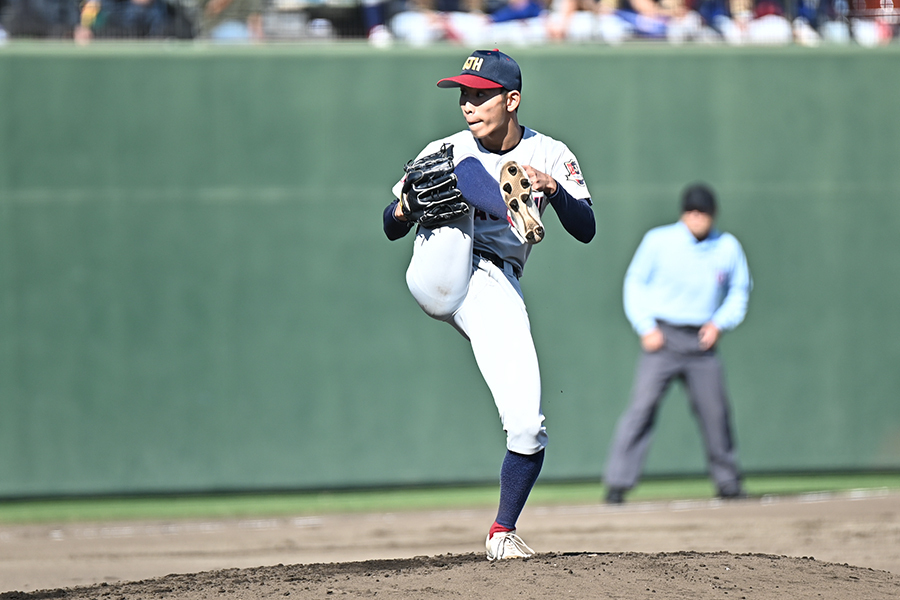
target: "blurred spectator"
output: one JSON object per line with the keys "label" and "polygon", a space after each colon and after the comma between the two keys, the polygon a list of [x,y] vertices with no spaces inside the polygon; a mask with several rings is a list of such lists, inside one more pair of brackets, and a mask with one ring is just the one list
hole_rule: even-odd
{"label": "blurred spectator", "polygon": [[220,42],[246,42],[262,40],[264,36],[262,25],[262,0],[200,0],[200,29],[202,37]]}
{"label": "blurred spectator", "polygon": [[622,0],[620,8],[616,11],[616,15],[623,19],[632,26],[635,34],[642,37],[667,39],[673,42],[679,42],[699,37],[702,21],[696,12],[689,9],[683,0],[662,0],[658,2],[651,0]]}
{"label": "blurred spectator", "polygon": [[697,10],[704,22],[714,27],[729,44],[787,44],[793,41],[799,45],[815,46],[823,41],[833,43],[850,43],[847,0],[798,0],[790,4],[792,14],[785,10],[784,5],[766,0],[754,3],[750,0],[700,0]]}
{"label": "blurred spectator", "polygon": [[420,46],[443,40],[463,43],[473,46],[480,45],[486,19],[479,0],[408,0],[391,20],[390,28],[396,38],[416,46]]}
{"label": "blurred spectator", "polygon": [[76,27],[79,22],[79,0],[7,0],[7,4],[4,8],[5,16],[4,24],[6,31],[10,37],[58,38],[72,38]]}
{"label": "blurred spectator", "polygon": [[191,20],[180,6],[170,4],[164,0],[87,0],[81,10],[80,24],[75,30],[75,40],[84,44],[94,38],[124,38],[133,39],[156,38],[193,38],[193,25]]}
{"label": "blurred spectator", "polygon": [[599,4],[598,29],[599,38],[610,44],[617,44],[629,39],[635,38],[667,40],[674,43],[694,40],[698,41],[716,37],[710,28],[705,28],[701,16],[683,0],[602,0]]}
{"label": "blurred spectator", "polygon": [[391,22],[391,29],[397,38],[415,45],[423,45],[442,40],[462,43],[471,46],[508,44],[521,45],[544,42],[547,38],[544,6],[536,0],[511,0],[505,1],[485,0],[411,0],[406,8],[394,16]]}
{"label": "blurred spectator", "polygon": [[[714,42],[722,37],[716,32],[693,6],[685,0],[598,0],[553,0],[552,9],[547,20],[548,36],[550,40],[577,42],[596,40],[615,45],[631,39],[663,39],[675,43],[691,41]],[[724,2],[727,0],[696,0],[701,5]]]}
{"label": "blurred spectator", "polygon": [[386,0],[362,0],[361,4],[362,8],[364,24],[367,38],[373,45],[382,47],[388,45],[393,41],[393,37],[386,25],[387,11],[388,9]]}
{"label": "blurred spectator", "polygon": [[634,32],[631,26],[626,20],[621,18],[617,13],[619,4],[619,0],[600,0],[598,3],[597,31],[599,39],[611,45],[617,45],[634,36]]}
{"label": "blurred spectator", "polygon": [[888,0],[853,0],[849,11],[851,32],[853,37],[858,44],[867,47],[889,44],[894,36],[894,26],[900,18],[900,7],[895,7],[896,1]]}
{"label": "blurred spectator", "polygon": [[167,11],[163,0],[102,0],[98,19],[102,17],[102,26],[99,31],[99,35],[103,37],[130,38],[161,38],[166,36],[167,30]]}
{"label": "blurred spectator", "polygon": [[551,41],[588,42],[594,39],[597,34],[597,23],[600,7],[596,0],[553,0],[547,22],[548,37]]}
{"label": "blurred spectator", "polygon": [[851,29],[853,37],[859,45],[866,47],[872,47],[889,44],[893,37],[893,28],[887,21],[877,18],[872,19],[868,18],[857,18],[851,20]]}
{"label": "blurred spectator", "polygon": [[754,4],[753,0],[730,0],[727,11],[716,10],[711,23],[727,42],[732,45],[752,44],[757,45],[786,45],[793,41],[794,34],[791,22],[786,18],[783,6],[775,0],[760,0]]}
{"label": "blurred spectator", "polygon": [[813,8],[808,6],[816,0],[803,0],[799,17],[807,18],[825,42],[844,44],[850,43],[851,38],[849,24],[849,8],[847,0],[824,0]]}
{"label": "blurred spectator", "polygon": [[749,43],[759,45],[783,45],[790,44],[793,39],[793,29],[789,20],[785,15],[784,7],[779,0],[759,0],[753,9],[751,19],[745,29],[746,38]]}
{"label": "blurred spectator", "polygon": [[545,42],[547,38],[547,29],[546,22],[548,14],[544,5],[538,0],[508,0],[507,2],[492,9],[488,16],[488,39],[501,43],[517,45],[536,44]]}

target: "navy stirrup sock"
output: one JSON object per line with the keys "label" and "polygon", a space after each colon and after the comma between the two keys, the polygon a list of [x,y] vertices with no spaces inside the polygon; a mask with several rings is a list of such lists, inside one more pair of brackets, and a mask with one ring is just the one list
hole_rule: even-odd
{"label": "navy stirrup sock", "polygon": [[454,169],[458,181],[457,186],[464,197],[474,208],[479,209],[490,215],[502,220],[507,220],[507,207],[501,195],[498,182],[487,172],[479,161],[472,157],[467,157],[457,164]]}
{"label": "navy stirrup sock", "polygon": [[500,500],[496,523],[510,530],[515,529],[518,518],[537,479],[540,472],[544,458],[544,449],[533,455],[525,455],[508,451],[502,464],[500,478]]}

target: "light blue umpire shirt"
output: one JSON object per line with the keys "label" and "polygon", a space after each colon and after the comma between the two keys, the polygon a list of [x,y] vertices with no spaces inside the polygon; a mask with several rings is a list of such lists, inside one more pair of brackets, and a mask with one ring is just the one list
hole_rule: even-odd
{"label": "light blue umpire shirt", "polygon": [[680,325],[700,326],[711,321],[722,331],[734,329],[745,318],[752,281],[745,254],[739,242],[733,235],[713,229],[705,240],[698,241],[682,221],[655,228],[646,233],[634,255],[625,276],[623,295],[625,313],[635,331],[642,336],[654,329],[659,321]]}

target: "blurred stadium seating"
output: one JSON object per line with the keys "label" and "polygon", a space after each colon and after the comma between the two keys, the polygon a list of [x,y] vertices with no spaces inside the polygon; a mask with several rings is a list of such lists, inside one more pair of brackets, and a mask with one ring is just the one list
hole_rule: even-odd
{"label": "blurred stadium seating", "polygon": [[[638,8],[643,0],[397,0],[257,0],[173,0],[0,0],[0,42],[17,39],[74,39],[85,42],[97,39],[209,39],[202,16],[213,6],[230,6],[238,22],[256,18],[260,27],[254,41],[283,42],[368,39],[372,45],[458,43],[467,47],[494,44],[538,45],[548,43],[692,43],[744,45],[801,45],[854,44],[870,47],[895,43],[900,29],[900,0],[658,0],[649,13]],[[241,14],[244,6],[258,6],[260,14]]]}

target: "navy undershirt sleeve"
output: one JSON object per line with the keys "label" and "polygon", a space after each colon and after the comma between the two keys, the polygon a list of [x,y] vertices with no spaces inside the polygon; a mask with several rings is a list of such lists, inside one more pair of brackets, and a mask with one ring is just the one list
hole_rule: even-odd
{"label": "navy undershirt sleeve", "polygon": [[399,239],[407,235],[413,226],[413,222],[406,222],[397,220],[394,215],[395,209],[399,201],[396,199],[386,207],[383,214],[383,229],[388,239],[392,241]]}
{"label": "navy undershirt sleeve", "polygon": [[594,236],[596,231],[595,219],[589,199],[577,199],[570,195],[562,186],[557,183],[557,192],[548,199],[556,212],[561,223],[567,232],[578,240],[584,243],[590,242]]}

